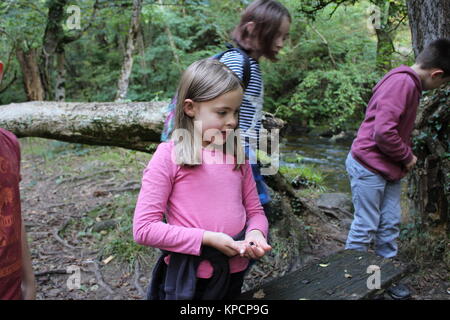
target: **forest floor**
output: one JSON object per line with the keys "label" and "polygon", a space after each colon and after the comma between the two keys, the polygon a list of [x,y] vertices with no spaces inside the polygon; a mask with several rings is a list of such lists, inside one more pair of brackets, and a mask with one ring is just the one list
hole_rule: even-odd
{"label": "forest floor", "polygon": [[[149,154],[108,147],[90,147],[32,138],[21,139],[22,149],[22,181],[21,186],[22,210],[38,286],[37,300],[96,300],[111,299],[116,300],[143,299],[149,281],[151,269],[159,254],[157,250],[137,245],[132,238],[132,218],[139,189],[142,172],[151,157]],[[442,263],[421,268],[403,281],[412,288],[413,299],[450,299],[450,295],[447,291],[450,286],[449,272]],[[333,243],[328,242],[327,246],[322,245],[318,258],[343,246],[342,243]],[[249,283],[255,283],[254,279],[245,279],[249,290]],[[248,276],[258,275],[257,271]],[[320,234],[320,230],[316,230],[315,234]],[[267,275],[258,273],[263,278]]]}

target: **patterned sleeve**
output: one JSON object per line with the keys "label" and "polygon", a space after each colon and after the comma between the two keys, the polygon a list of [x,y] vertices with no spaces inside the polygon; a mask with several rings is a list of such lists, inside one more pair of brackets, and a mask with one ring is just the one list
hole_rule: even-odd
{"label": "patterned sleeve", "polygon": [[243,76],[244,60],[243,55],[236,51],[231,51],[226,53],[221,57],[220,62],[224,63],[224,64],[229,68],[238,76],[241,81],[243,81]]}

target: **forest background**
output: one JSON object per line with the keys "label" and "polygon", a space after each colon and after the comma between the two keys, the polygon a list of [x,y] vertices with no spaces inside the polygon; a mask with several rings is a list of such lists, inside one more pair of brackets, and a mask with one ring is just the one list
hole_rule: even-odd
{"label": "forest background", "polygon": [[[265,100],[264,109],[287,121],[293,127],[309,128],[324,125],[333,130],[354,129],[362,119],[373,86],[386,70],[403,63],[410,64],[414,56],[412,48],[406,6],[402,1],[355,0],[335,1],[329,6],[319,5],[328,1],[310,1],[282,0],[293,16],[290,36],[276,63],[261,61],[265,85]],[[117,95],[118,81],[127,48],[127,37],[132,19],[133,5],[131,1],[104,1],[100,0],[66,1],[60,16],[47,14],[48,8],[55,7],[59,1],[4,0],[0,5],[0,57],[7,66],[6,77],[0,87],[0,105],[31,100],[59,100],[92,102],[113,101]],[[133,54],[134,58],[126,101],[151,101],[166,100],[173,95],[181,72],[193,61],[213,55],[223,50],[230,40],[230,32],[239,20],[240,13],[251,1],[224,0],[218,1],[196,0],[146,0],[141,3],[141,11]],[[30,89],[25,83],[34,77],[32,72],[39,73],[42,80],[41,88]],[[42,91],[36,98],[28,91]],[[62,94],[57,89],[62,83],[65,89]]]}

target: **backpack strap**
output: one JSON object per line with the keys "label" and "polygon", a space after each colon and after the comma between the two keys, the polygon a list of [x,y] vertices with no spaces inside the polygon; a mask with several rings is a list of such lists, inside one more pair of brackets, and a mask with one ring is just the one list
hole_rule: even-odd
{"label": "backpack strap", "polygon": [[243,57],[243,77],[242,81],[244,85],[244,91],[248,87],[250,80],[251,76],[251,72],[250,61],[248,54],[242,49],[237,47],[233,47],[233,45],[227,42],[226,47],[229,49],[212,57],[215,59],[220,60],[224,54],[234,51],[240,53]]}

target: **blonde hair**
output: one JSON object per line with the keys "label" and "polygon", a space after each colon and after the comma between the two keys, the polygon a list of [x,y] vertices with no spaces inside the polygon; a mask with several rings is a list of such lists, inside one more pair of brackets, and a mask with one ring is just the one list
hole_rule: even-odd
{"label": "blonde hair", "polygon": [[[174,129],[171,139],[175,141],[175,151],[176,163],[180,165],[199,165],[202,161],[201,153],[202,143],[202,137],[198,137],[195,128],[194,119],[187,115],[184,111],[183,107],[185,99],[190,99],[196,102],[203,102],[212,100],[226,93],[239,89],[243,90],[243,86],[239,78],[225,65],[217,60],[208,58],[194,62],[185,71],[182,76],[178,87]],[[227,140],[225,152],[234,156],[236,163],[235,169],[239,169],[240,165],[245,162],[245,157],[238,132],[234,131]],[[234,139],[233,144],[230,145],[229,139]]]}

